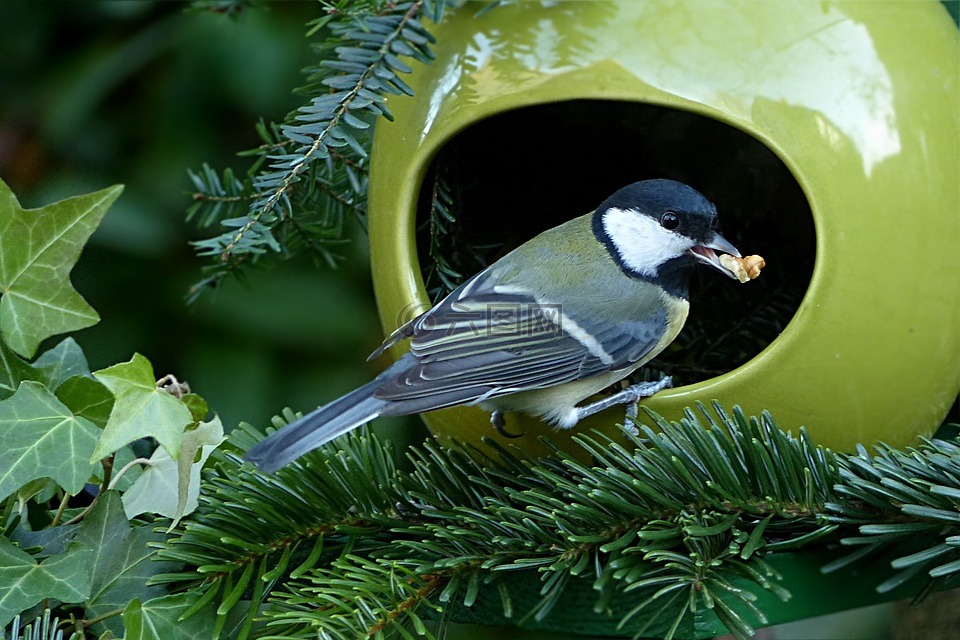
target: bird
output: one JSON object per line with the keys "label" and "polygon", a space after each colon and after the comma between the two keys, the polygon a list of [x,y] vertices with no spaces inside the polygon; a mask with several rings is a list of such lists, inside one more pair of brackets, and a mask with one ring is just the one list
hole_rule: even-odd
{"label": "bird", "polygon": [[611,194],[593,211],[542,232],[472,276],[432,307],[395,330],[369,358],[374,359],[407,338],[410,342],[409,350],[370,382],[276,430],[251,448],[244,457],[265,472],[273,472],[306,453],[378,417],[419,413],[459,405],[477,405],[490,412],[492,426],[503,429],[505,412],[521,412],[538,417],[559,429],[569,429],[588,416],[615,405],[634,406],[640,400],[670,385],[670,378],[636,384],[593,403],[580,403],[623,379],[656,356],[678,336],[689,312],[689,277],[695,265],[707,265],[734,279],[717,254],[740,257],[740,251],[721,235],[716,206],[696,189],[671,179],[652,179],[632,183]]}

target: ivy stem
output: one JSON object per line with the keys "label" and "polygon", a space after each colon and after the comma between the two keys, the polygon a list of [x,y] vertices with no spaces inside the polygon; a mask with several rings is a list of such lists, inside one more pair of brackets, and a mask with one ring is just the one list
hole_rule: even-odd
{"label": "ivy stem", "polygon": [[93,498],[95,499],[80,513],[64,523],[65,525],[69,525],[76,524],[82,521],[85,517],[91,510],[97,502],[97,498]]}
{"label": "ivy stem", "polygon": [[104,472],[103,477],[98,495],[101,494],[109,488],[111,484],[111,477],[113,473],[114,463],[116,452],[101,460],[101,462]]}
{"label": "ivy stem", "polygon": [[[0,526],[5,527],[10,522],[10,518],[17,500],[16,496],[10,496],[5,502],[3,509],[2,515],[0,515]],[[7,530],[3,533],[9,533]]]}
{"label": "ivy stem", "polygon": [[52,521],[50,526],[54,527],[58,526],[69,501],[71,494],[65,492],[62,498],[56,513]]}
{"label": "ivy stem", "polygon": [[100,497],[107,490],[112,473],[114,459],[116,454],[114,453],[100,461],[104,470],[104,477],[101,484],[100,489],[97,494],[88,506],[80,513],[66,522],[66,525],[76,524],[82,521],[85,517],[92,509],[96,504]]}
{"label": "ivy stem", "polygon": [[104,613],[89,619],[84,619],[76,621],[65,620],[58,625],[58,629],[67,629],[73,622],[73,633],[81,631],[107,619],[114,617],[123,613],[124,608],[119,608]]}
{"label": "ivy stem", "polygon": [[144,464],[142,465],[152,466],[151,460],[146,458],[140,457],[142,458],[137,458],[129,462],[120,469],[110,483],[107,489],[115,489],[119,481],[123,476],[126,473],[132,468],[137,465]]}

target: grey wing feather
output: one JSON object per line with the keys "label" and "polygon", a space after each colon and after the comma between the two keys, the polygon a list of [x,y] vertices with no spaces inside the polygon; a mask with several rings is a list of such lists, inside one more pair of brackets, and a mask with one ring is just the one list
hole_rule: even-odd
{"label": "grey wing feather", "polygon": [[392,347],[404,339],[413,335],[414,325],[419,316],[405,323],[395,330],[385,339],[381,345],[368,356],[367,362],[370,362],[378,358],[388,349]]}
{"label": "grey wing feather", "polygon": [[[626,368],[644,358],[659,340],[664,322],[640,323],[606,326],[591,317],[576,317],[577,337],[563,326],[569,312],[558,305],[544,305],[530,295],[495,290],[487,272],[482,272],[455,291],[430,311],[410,323],[412,364],[380,385],[374,396],[398,405],[385,411],[422,411],[476,401],[514,392],[548,387]],[[589,348],[582,340],[590,341],[589,335],[594,342]]]}

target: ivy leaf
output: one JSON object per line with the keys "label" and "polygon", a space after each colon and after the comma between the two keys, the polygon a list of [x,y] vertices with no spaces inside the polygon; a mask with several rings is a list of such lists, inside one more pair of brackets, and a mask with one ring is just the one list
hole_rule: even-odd
{"label": "ivy leaf", "polygon": [[28,363],[15,353],[0,340],[0,400],[6,399],[15,393],[21,382],[26,380],[43,381],[46,376],[44,372]]}
{"label": "ivy leaf", "polygon": [[187,393],[181,399],[191,412],[194,422],[198,423],[202,422],[209,412],[209,406],[205,399],[197,394],[191,393]]}
{"label": "ivy leaf", "polygon": [[87,419],[76,416],[45,387],[38,382],[28,381],[22,383],[14,396],[0,402],[0,440],[4,445],[0,450],[0,501],[28,482],[38,478],[51,477],[68,493],[75,494],[81,490],[94,471],[94,465],[88,461],[101,431]]}
{"label": "ivy leaf", "polygon": [[55,346],[42,354],[33,362],[33,366],[44,371],[46,377],[43,381],[52,390],[56,390],[65,381],[74,376],[81,376],[91,374],[83,351],[73,338],[67,337]]}
{"label": "ivy leaf", "polygon": [[[134,597],[145,601],[167,593],[162,586],[146,586],[147,580],[157,573],[174,570],[176,564],[152,561],[155,551],[148,545],[163,540],[165,536],[151,525],[131,527],[125,515],[120,496],[117,491],[107,491],[101,495],[84,520],[74,542],[80,548],[90,549],[91,555],[89,570],[91,583],[89,596],[85,603],[88,618],[93,618],[110,611],[122,608]],[[101,622],[104,628],[96,631],[109,630],[122,637],[123,626],[119,616]]]}
{"label": "ivy leaf", "polygon": [[66,338],[57,345],[40,356],[31,364],[12,351],[7,345],[0,341],[0,400],[7,398],[15,392],[21,382],[28,380],[39,381],[51,389],[57,389],[64,380],[75,375],[90,375],[84,354],[77,343],[71,338]]}
{"label": "ivy leaf", "polygon": [[0,294],[0,335],[15,352],[25,357],[32,357],[41,341],[50,336],[81,329],[95,324],[100,317],[70,284],[69,274],[80,255],[82,248],[122,189],[119,184],[90,194],[74,197],[36,209],[23,209],[8,186],[0,180]]}
{"label": "ivy leaf", "polygon": [[93,373],[95,377],[111,391],[115,399],[106,427],[90,459],[94,461],[106,456],[132,441],[145,437],[154,437],[173,459],[179,455],[184,428],[193,423],[191,412],[184,403],[169,393],[157,387],[152,365],[143,355],[135,354],[130,362],[118,364]]}
{"label": "ivy leaf", "polygon": [[29,551],[30,555],[36,559],[42,559],[62,554],[66,551],[81,526],[77,524],[62,524],[58,526],[34,531],[27,528],[30,524],[22,522],[11,532],[10,539],[17,544],[21,550]]}
{"label": "ivy leaf", "polygon": [[122,615],[123,623],[126,630],[125,640],[207,640],[213,636],[216,617],[214,606],[207,606],[184,621],[178,620],[195,602],[196,596],[189,592],[152,599],[143,603],[138,599],[133,599],[127,606]]}
{"label": "ivy leaf", "polygon": [[79,375],[68,378],[57,388],[55,394],[60,401],[69,408],[74,415],[83,417],[89,420],[99,427],[104,428],[107,423],[114,404],[114,396],[102,383],[91,377]]}
{"label": "ivy leaf", "polygon": [[32,557],[4,537],[0,537],[0,585],[4,585],[0,592],[0,628],[4,627],[19,613],[44,599],[55,599],[67,603],[81,602],[88,596],[90,588],[89,564],[92,552],[86,549],[71,549],[61,555],[51,557],[39,563]]}
{"label": "ivy leaf", "polygon": [[208,456],[224,439],[222,424],[216,415],[211,421],[199,424],[196,428],[185,432],[179,458],[174,461],[164,449],[155,450],[148,467],[131,487],[124,493],[123,502],[127,517],[132,518],[144,512],[156,513],[173,519],[170,530],[175,527],[180,518],[196,509],[198,501],[201,469]]}
{"label": "ivy leaf", "polygon": [[[43,477],[32,480],[21,486],[16,492],[17,508],[20,514],[27,513],[28,503],[31,499],[41,495],[48,500],[51,499],[56,490],[57,485],[48,478]],[[42,499],[38,499],[38,504],[47,500]]]}

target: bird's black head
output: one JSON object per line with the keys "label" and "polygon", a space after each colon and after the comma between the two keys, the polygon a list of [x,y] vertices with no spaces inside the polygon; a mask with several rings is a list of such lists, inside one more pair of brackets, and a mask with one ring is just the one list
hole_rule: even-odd
{"label": "bird's black head", "polygon": [[622,269],[632,276],[655,282],[676,295],[686,295],[688,267],[698,262],[705,263],[734,278],[731,273],[719,263],[715,250],[739,256],[738,250],[720,235],[716,207],[699,192],[683,183],[665,179],[658,179],[634,183],[619,190],[604,201],[594,214],[593,227],[597,239],[604,244]]}

